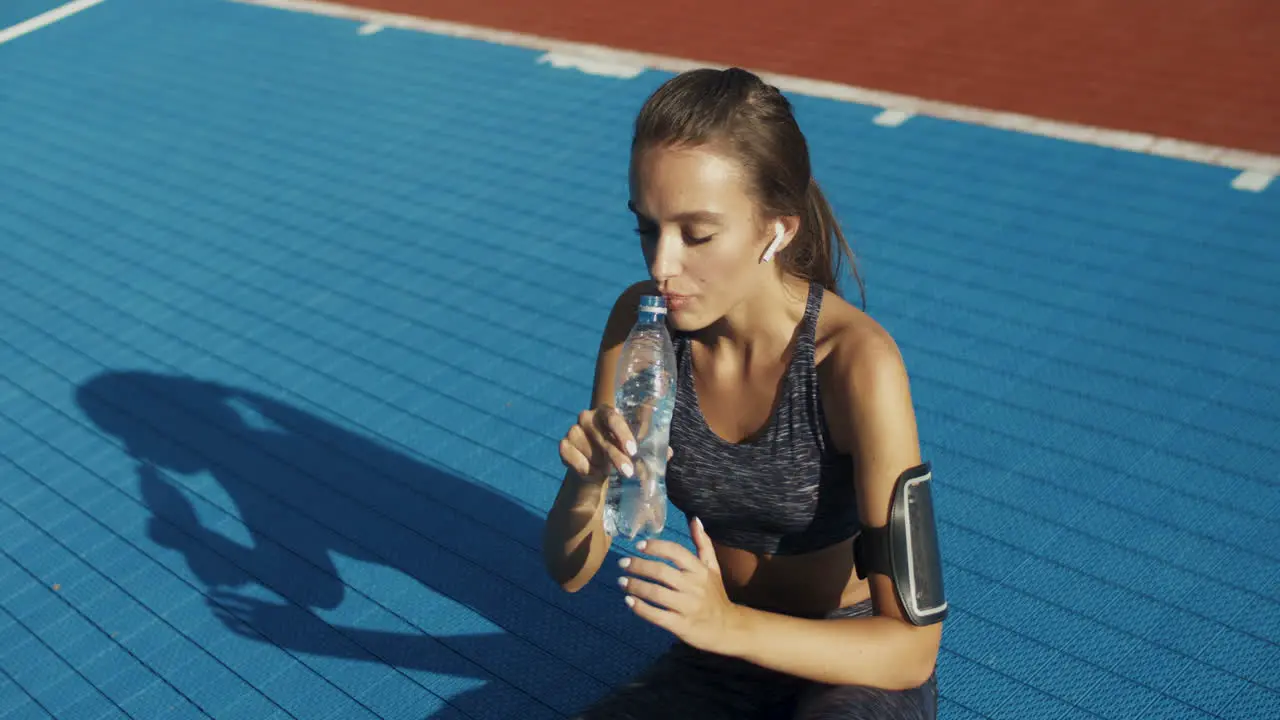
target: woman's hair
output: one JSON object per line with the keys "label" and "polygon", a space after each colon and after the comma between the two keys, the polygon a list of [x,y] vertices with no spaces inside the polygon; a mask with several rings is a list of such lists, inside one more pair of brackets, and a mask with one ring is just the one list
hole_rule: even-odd
{"label": "woman's hair", "polygon": [[777,257],[784,270],[836,292],[844,258],[848,260],[865,306],[865,290],[850,246],[812,173],[807,142],[796,121],[790,103],[776,87],[764,83],[757,75],[737,67],[725,70],[701,69],[681,73],[663,84],[646,100],[635,122],[632,152],[652,147],[712,145],[731,154],[745,169],[763,216],[800,216],[799,230],[791,242]]}

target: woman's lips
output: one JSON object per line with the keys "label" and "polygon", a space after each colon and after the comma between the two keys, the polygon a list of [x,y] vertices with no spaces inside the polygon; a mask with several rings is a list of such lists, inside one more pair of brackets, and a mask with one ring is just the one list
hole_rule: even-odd
{"label": "woman's lips", "polygon": [[677,311],[688,305],[693,300],[692,296],[669,294],[664,295],[669,310],[673,311]]}

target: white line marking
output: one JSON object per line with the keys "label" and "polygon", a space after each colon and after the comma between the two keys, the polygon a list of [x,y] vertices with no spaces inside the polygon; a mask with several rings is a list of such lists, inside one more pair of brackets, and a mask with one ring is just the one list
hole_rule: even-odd
{"label": "white line marking", "polygon": [[69,16],[99,4],[105,0],[74,0],[65,4],[0,31],[0,45],[52,24]]}
{"label": "white line marking", "polygon": [[1234,189],[1252,192],[1263,192],[1271,183],[1275,179],[1275,175],[1254,170],[1246,170],[1232,180],[1231,184]]}
{"label": "white line marking", "polygon": [[365,36],[375,34],[384,29],[383,25],[370,22],[365,24],[361,25],[357,32],[360,35]]}
{"label": "white line marking", "polygon": [[619,62],[617,58],[608,55],[600,56],[595,53],[568,53],[560,51],[550,51],[538,58],[538,64],[549,64],[553,67],[561,69],[569,68],[593,75],[626,79],[635,78],[647,69],[641,64]]}
{"label": "white line marking", "polygon": [[[929,116],[998,129],[1031,134],[1105,147],[1271,175],[1280,175],[1280,155],[1229,148],[1139,133],[1050,120],[1022,114],[990,110],[807,78],[757,71],[762,78],[785,91],[829,99],[898,110],[911,115]],[[559,55],[610,59],[617,66],[633,66],[677,73],[700,67],[725,67],[721,64],[616,49],[590,44],[565,41],[528,34],[481,27],[402,14],[356,8],[322,0],[230,0],[239,3],[378,24],[384,26],[538,50]]]}
{"label": "white line marking", "polygon": [[893,109],[886,109],[876,116],[873,120],[874,124],[885,127],[898,127],[908,120],[913,115],[905,111]]}

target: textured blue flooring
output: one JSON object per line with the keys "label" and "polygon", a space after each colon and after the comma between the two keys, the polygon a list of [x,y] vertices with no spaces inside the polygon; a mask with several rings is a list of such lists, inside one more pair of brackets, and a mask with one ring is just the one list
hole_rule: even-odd
{"label": "textured blue flooring", "polygon": [[15,25],[53,9],[63,4],[58,0],[4,0],[0,5],[0,30]]}
{"label": "textured blue flooring", "polygon": [[[0,718],[557,718],[631,675],[669,641],[630,616],[608,576],[574,597],[558,592],[544,576],[537,551],[542,520],[560,475],[554,443],[587,397],[597,334],[615,293],[644,272],[625,208],[628,125],[643,96],[667,76],[603,79],[538,64],[535,52],[395,30],[359,37],[353,23],[207,1],[113,0],[0,47],[0,700]],[[910,366],[926,452],[936,467],[952,614],[940,663],[942,718],[1280,717],[1280,483],[1280,187],[1258,194],[1231,190],[1231,171],[919,118],[891,130],[870,123],[878,109],[795,97],[823,181],[863,258],[871,311],[897,336]]]}

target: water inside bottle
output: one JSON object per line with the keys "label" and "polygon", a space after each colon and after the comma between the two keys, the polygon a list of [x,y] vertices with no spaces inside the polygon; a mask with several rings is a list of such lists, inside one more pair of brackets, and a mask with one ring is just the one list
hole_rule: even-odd
{"label": "water inside bottle", "polygon": [[638,451],[633,458],[634,474],[630,479],[615,472],[610,476],[609,507],[606,516],[606,530],[612,524],[612,536],[632,543],[659,536],[665,527],[667,508],[665,480],[670,422],[675,400],[674,383],[671,379],[672,368],[656,363],[638,372],[622,384],[616,397],[616,407],[623,415],[636,438]]}

